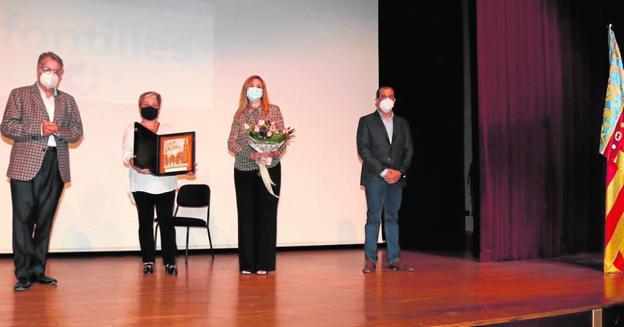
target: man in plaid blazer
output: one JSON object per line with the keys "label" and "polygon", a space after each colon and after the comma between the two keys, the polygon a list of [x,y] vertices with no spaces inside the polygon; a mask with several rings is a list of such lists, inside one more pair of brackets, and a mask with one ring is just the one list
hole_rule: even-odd
{"label": "man in plaid blazer", "polygon": [[63,75],[63,60],[52,52],[45,52],[39,56],[37,64],[37,82],[33,85],[14,89],[10,94],[0,128],[2,135],[13,140],[7,175],[10,179],[13,213],[13,254],[17,281],[15,291],[26,291],[34,282],[56,286],[58,280],[45,275],[45,268],[52,221],[65,183],[70,182],[70,173],[68,144],[77,142],[81,138],[83,131],[81,120],[77,105],[72,96],[57,89]]}

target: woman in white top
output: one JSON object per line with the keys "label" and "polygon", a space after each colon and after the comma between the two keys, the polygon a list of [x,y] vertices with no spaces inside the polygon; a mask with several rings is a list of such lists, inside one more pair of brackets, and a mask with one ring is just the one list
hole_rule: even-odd
{"label": "woman in white top", "polygon": [[[134,165],[134,124],[126,128],[123,138],[122,152],[124,164],[129,167],[129,186],[136,204],[139,222],[139,238],[142,257],[144,274],[154,273],[155,247],[153,235],[154,208],[155,206],[161,230],[161,239],[163,258],[166,273],[170,275],[177,275],[176,258],[177,247],[175,236],[175,229],[171,222],[174,205],[175,193],[178,179],[174,176],[154,176],[149,169],[142,169]],[[141,118],[141,125],[158,134],[172,133],[170,125],[159,124],[158,117],[161,105],[161,95],[156,92],[151,91],[141,94],[138,102]]]}

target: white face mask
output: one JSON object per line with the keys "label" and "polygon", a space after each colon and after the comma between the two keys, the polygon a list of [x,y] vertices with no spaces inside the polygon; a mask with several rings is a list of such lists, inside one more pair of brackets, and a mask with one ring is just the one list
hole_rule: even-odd
{"label": "white face mask", "polygon": [[379,107],[384,113],[388,113],[393,110],[394,102],[393,100],[389,98],[386,98],[379,103]]}
{"label": "white face mask", "polygon": [[249,87],[247,90],[247,98],[252,102],[256,101],[262,98],[263,94],[263,89],[256,87]]}
{"label": "white face mask", "polygon": [[59,80],[57,75],[52,72],[45,72],[41,74],[39,79],[42,85],[49,89],[56,88]]}

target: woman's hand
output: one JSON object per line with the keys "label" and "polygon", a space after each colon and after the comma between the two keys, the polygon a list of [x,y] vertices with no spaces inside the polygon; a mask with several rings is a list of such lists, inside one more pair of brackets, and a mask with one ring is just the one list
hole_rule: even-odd
{"label": "woman's hand", "polygon": [[132,167],[138,172],[142,174],[151,174],[151,171],[147,168],[142,168],[144,169],[134,166]]}
{"label": "woman's hand", "polygon": [[196,162],[194,165],[194,170],[192,171],[187,172],[186,175],[186,176],[193,177],[197,174],[196,173],[198,165]]}
{"label": "woman's hand", "polygon": [[273,152],[264,153],[265,156],[273,158],[279,157],[280,153],[277,151],[271,151]]}
{"label": "woman's hand", "polygon": [[150,168],[140,168],[134,165],[134,158],[130,158],[129,161],[131,167],[136,171],[142,174],[151,174],[151,171],[148,169]]}
{"label": "woman's hand", "polygon": [[270,165],[273,159],[273,155],[271,155],[275,152],[266,152],[262,153],[256,152],[252,152],[249,156],[251,160],[253,160],[259,165],[266,165],[266,166]]}
{"label": "woman's hand", "polygon": [[271,152],[262,152],[264,153],[254,152],[250,153],[250,159],[254,160],[255,161],[262,159],[271,158],[275,158],[279,156],[280,155],[279,152],[275,151]]}

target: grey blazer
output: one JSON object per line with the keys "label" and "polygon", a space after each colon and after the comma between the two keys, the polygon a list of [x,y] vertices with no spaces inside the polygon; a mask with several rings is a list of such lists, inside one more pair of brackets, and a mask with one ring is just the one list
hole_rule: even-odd
{"label": "grey blazer", "polygon": [[[386,130],[379,113],[376,111],[368,115],[361,117],[358,124],[357,135],[357,147],[358,153],[363,162],[362,167],[360,184],[365,186],[375,180],[383,180],[380,174],[384,169],[388,168],[399,170],[402,174],[405,177],[411,164],[413,153],[413,146],[410,128],[407,120],[394,114],[393,121],[393,136],[392,143],[390,143]],[[399,183],[405,184],[405,179],[403,177]]]}

